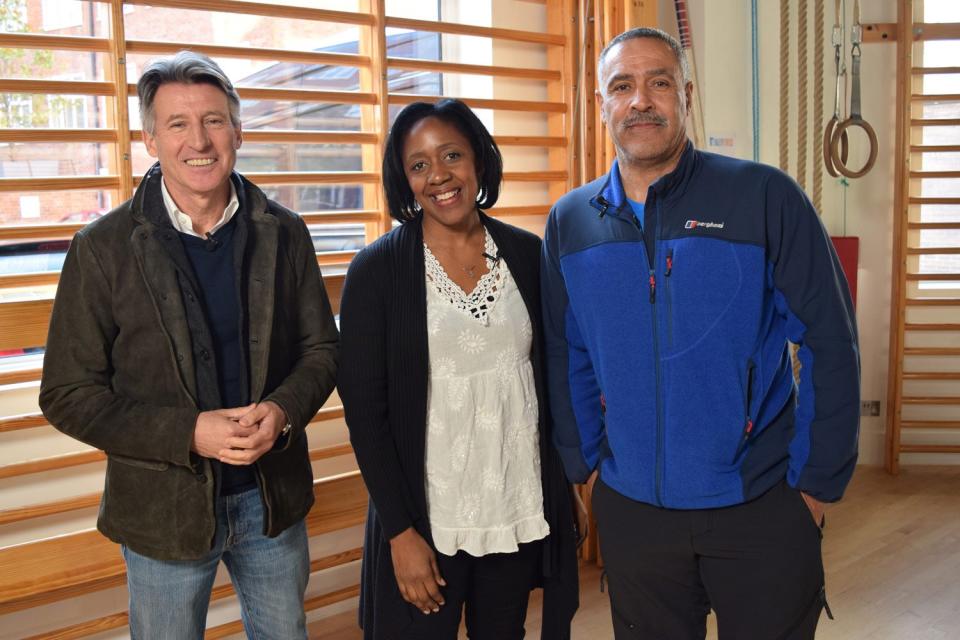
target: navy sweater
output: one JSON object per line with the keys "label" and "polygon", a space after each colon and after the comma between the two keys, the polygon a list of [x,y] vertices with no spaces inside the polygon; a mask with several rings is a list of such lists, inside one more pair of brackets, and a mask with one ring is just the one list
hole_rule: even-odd
{"label": "navy sweater", "polygon": [[[243,406],[249,402],[243,382],[245,378],[242,369],[244,365],[240,300],[234,274],[234,241],[237,219],[235,215],[231,221],[213,233],[213,242],[187,234],[180,234],[183,245],[200,287],[206,319],[213,339],[220,403],[225,408]],[[250,467],[221,464],[221,495],[233,494],[252,488],[255,484],[255,478]]]}

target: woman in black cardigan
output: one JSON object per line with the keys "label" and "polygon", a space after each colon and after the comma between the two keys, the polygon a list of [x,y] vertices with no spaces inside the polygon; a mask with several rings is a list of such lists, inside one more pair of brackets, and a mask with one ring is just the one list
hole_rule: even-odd
{"label": "woman in black cardigan", "polygon": [[[360,252],[351,263],[342,295],[339,388],[353,447],[370,496],[361,582],[360,623],[367,640],[455,638],[464,606],[469,636],[476,640],[522,638],[527,599],[531,588],[544,587],[542,639],[569,639],[570,621],[578,605],[576,535],[569,488],[551,441],[543,372],[539,276],[540,238],[487,216],[482,211],[497,202],[503,163],[495,142],[476,116],[461,101],[445,100],[436,104],[412,103],[399,114],[387,140],[383,168],[384,186],[391,213],[402,224]],[[514,366],[501,367],[500,378],[509,379],[519,371],[532,371],[529,397],[520,406],[531,415],[531,432],[510,424],[489,424],[481,416],[510,414],[509,408],[476,406],[464,425],[442,417],[458,410],[461,398],[492,398],[479,391],[456,391],[452,408],[436,395],[447,380],[438,369],[454,366],[452,356],[480,368],[487,335],[501,348],[515,337],[530,348]],[[501,441],[501,478],[472,482],[470,469],[490,446],[455,439],[465,434],[474,439],[492,437]],[[509,514],[488,529],[472,524],[501,511]],[[478,498],[471,493],[479,485],[496,488]],[[431,353],[430,345],[455,345],[448,352]],[[516,306],[510,319],[495,316],[506,314],[510,299]],[[447,326],[464,327],[457,335],[444,335]],[[451,499],[446,487],[453,480],[453,506],[440,504]],[[497,334],[490,326],[520,327]],[[462,514],[463,522],[450,522],[451,513]],[[443,437],[452,438],[456,445],[445,449]]]}

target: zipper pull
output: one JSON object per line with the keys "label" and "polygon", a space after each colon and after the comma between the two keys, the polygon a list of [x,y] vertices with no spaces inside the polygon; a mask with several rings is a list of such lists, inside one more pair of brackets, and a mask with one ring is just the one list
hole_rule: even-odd
{"label": "zipper pull", "polygon": [[746,424],[743,433],[733,457],[731,464],[734,463],[743,451],[750,437],[754,425],[750,416],[747,416]]}
{"label": "zipper pull", "polygon": [[652,268],[649,272],[649,299],[650,303],[654,303],[655,301],[656,286],[655,273]]}
{"label": "zipper pull", "polygon": [[670,277],[672,271],[673,263],[673,249],[671,248],[667,250],[666,261],[666,265],[665,276]]}

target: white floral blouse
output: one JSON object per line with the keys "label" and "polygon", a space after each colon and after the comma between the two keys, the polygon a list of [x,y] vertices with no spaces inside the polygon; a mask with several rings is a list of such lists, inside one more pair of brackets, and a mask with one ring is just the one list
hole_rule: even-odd
{"label": "white floral blouse", "polygon": [[[468,296],[449,278],[428,247],[424,246],[427,286],[427,320],[430,370],[426,446],[426,483],[429,519],[436,550],[451,556],[462,550],[474,556],[517,551],[519,544],[545,538],[550,528],[544,517],[538,437],[538,408],[530,355],[532,328],[524,302],[504,260],[488,260],[489,271]],[[498,255],[490,233],[486,234],[486,254]]]}

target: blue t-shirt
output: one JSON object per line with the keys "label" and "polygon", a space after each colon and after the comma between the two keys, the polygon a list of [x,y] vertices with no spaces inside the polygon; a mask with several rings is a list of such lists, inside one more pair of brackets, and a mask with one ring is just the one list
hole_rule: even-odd
{"label": "blue t-shirt", "polygon": [[628,198],[627,200],[631,207],[635,216],[639,223],[641,230],[645,229],[644,228],[644,217],[645,207],[644,203],[637,202],[633,200]]}

